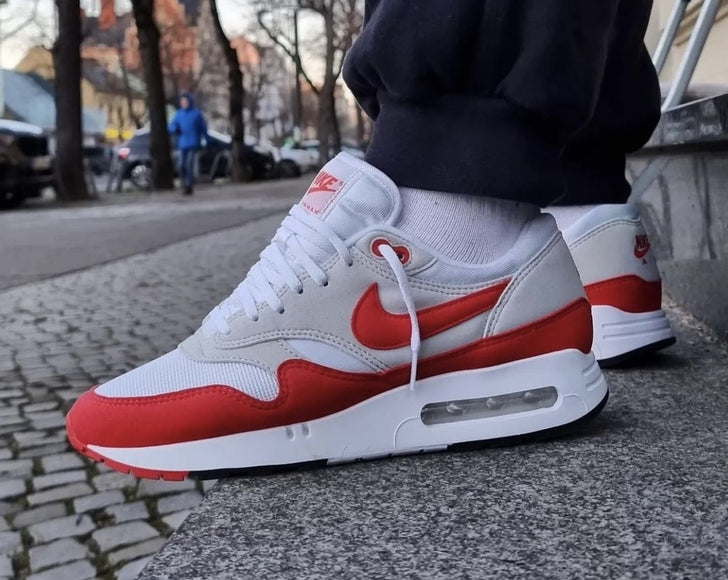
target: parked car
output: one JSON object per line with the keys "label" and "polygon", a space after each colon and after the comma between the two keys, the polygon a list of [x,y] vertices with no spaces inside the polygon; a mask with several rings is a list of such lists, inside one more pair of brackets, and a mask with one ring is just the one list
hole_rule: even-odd
{"label": "parked car", "polygon": [[[117,154],[123,179],[129,179],[137,187],[141,189],[148,189],[151,184],[151,139],[149,129],[139,129],[133,137],[118,150]],[[199,175],[204,178],[212,179],[228,177],[231,171],[230,155],[232,140],[230,136],[214,131],[210,131],[199,156]],[[276,162],[272,153],[259,146],[246,143],[246,171],[251,179],[263,179],[274,177],[277,171]],[[177,154],[175,150],[175,168],[177,165]]]}
{"label": "parked car", "polygon": [[320,156],[318,150],[313,151],[312,149],[304,147],[301,143],[293,143],[282,146],[279,152],[280,158],[279,165],[281,177],[297,177],[304,173],[318,169],[319,159]]}
{"label": "parked car", "polygon": [[[307,151],[313,160],[314,168],[318,169],[322,165],[320,161],[320,141],[315,139],[302,141],[298,146],[301,149]],[[364,159],[366,153],[358,145],[348,142],[342,142],[341,150],[361,159]],[[330,156],[333,157],[336,151],[332,151]]]}
{"label": "parked car", "polygon": [[53,186],[55,181],[54,170],[54,161],[49,151],[49,141],[41,128],[30,124],[0,119],[0,208],[5,209],[20,206],[26,198],[39,197],[45,187]]}

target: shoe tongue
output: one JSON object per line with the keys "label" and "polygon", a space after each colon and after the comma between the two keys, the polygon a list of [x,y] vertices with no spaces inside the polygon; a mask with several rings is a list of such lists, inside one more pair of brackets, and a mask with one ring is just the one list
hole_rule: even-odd
{"label": "shoe tongue", "polygon": [[326,164],[317,176],[300,202],[301,206],[310,213],[320,218],[330,226],[342,239],[346,239],[366,228],[376,224],[393,225],[398,218],[401,210],[401,201],[398,188],[387,176],[369,164],[346,153],[341,153]]}

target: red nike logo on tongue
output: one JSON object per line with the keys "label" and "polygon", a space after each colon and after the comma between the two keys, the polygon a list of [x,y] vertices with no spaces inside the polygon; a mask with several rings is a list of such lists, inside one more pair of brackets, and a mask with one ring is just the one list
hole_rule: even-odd
{"label": "red nike logo on tongue", "polygon": [[320,215],[325,211],[336,196],[340,192],[344,185],[344,181],[331,174],[323,169],[316,177],[303,198],[301,202],[302,206],[315,215]]}
{"label": "red nike logo on tongue", "polygon": [[[358,341],[365,346],[380,350],[390,350],[410,345],[411,322],[408,314],[392,314],[385,309],[380,302],[378,284],[374,284],[367,289],[354,310],[352,320],[352,330]],[[506,281],[459,298],[434,306],[416,312],[420,329],[420,335],[423,340],[429,338],[465,322],[493,308],[510,281]]]}

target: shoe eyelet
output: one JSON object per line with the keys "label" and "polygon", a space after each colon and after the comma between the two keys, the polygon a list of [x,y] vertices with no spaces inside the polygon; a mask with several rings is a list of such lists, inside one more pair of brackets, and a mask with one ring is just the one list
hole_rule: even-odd
{"label": "shoe eyelet", "polygon": [[322,285],[322,287],[328,287],[329,285],[328,279],[327,281],[325,281]]}
{"label": "shoe eyelet", "polygon": [[278,310],[278,314],[284,314],[286,310],[284,309],[286,308],[282,309],[279,312]]}
{"label": "shoe eyelet", "polygon": [[295,292],[299,295],[302,295],[304,293],[304,289],[302,288]]}

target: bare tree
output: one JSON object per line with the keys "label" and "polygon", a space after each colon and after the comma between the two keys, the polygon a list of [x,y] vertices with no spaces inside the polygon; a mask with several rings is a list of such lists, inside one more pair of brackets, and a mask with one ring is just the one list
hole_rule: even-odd
{"label": "bare tree", "polygon": [[[125,61],[123,44],[119,43],[117,46],[117,51],[120,69],[125,96],[129,119],[131,119],[137,129],[142,127],[141,118],[137,115],[134,104],[134,92],[131,85],[128,68]],[[119,118],[121,121],[122,117],[120,112]]]}
{"label": "bare tree", "polygon": [[133,15],[137,26],[140,51],[142,58],[144,77],[147,88],[147,101],[151,125],[152,184],[155,189],[174,189],[174,169],[171,156],[170,140],[167,127],[165,90],[161,64],[160,49],[160,33],[154,17],[154,0],[132,0]]}
{"label": "bare tree", "polygon": [[222,26],[217,6],[217,0],[209,0],[210,8],[217,39],[222,49],[228,69],[229,101],[228,109],[230,123],[232,130],[232,179],[237,182],[246,181],[252,177],[247,169],[245,145],[245,137],[243,113],[244,97],[243,75],[236,50],[231,44]]}
{"label": "bare tree", "polygon": [[82,29],[80,0],[55,0],[58,16],[58,35],[52,51],[56,78],[56,117],[58,194],[59,198],[66,200],[81,200],[89,198],[84,169],[81,87],[81,61],[80,48],[82,40]]}
{"label": "bare tree", "polygon": [[278,46],[292,59],[297,70],[309,85],[318,98],[318,131],[321,159],[325,160],[342,147],[336,112],[336,91],[337,81],[341,73],[346,55],[360,29],[362,22],[361,0],[296,0],[295,9],[318,15],[322,20],[324,32],[323,61],[324,65],[322,81],[318,84],[314,83],[311,76],[302,64],[301,53],[296,25],[292,34],[288,34],[281,22],[280,15],[291,8],[290,0],[259,0],[257,4],[258,23],[268,38]]}

